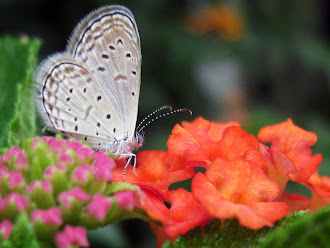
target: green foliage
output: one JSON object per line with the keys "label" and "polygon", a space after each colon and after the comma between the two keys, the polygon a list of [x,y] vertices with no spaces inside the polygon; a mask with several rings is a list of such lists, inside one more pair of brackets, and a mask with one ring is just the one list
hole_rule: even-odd
{"label": "green foliage", "polygon": [[259,230],[252,230],[244,227],[240,225],[236,219],[226,220],[221,224],[221,221],[214,219],[205,227],[203,231],[199,228],[196,228],[185,235],[181,236],[176,240],[174,244],[168,242],[163,245],[163,248],[182,248],[186,247],[193,248],[207,247],[211,248],[218,247],[216,248],[241,247],[258,247],[259,240],[271,229],[269,228],[263,228]]}
{"label": "green foliage", "polygon": [[299,248],[318,247],[327,247],[330,243],[330,206],[327,206],[316,213],[311,215],[308,214],[304,211],[296,212],[286,219],[287,224],[280,228],[268,234],[260,245],[261,248],[268,248],[295,247]]}
{"label": "green foliage", "polygon": [[18,248],[16,247],[25,248],[38,248],[40,247],[37,241],[35,233],[33,228],[26,213],[22,213],[15,224],[13,229],[9,237],[10,238],[6,240],[0,244],[0,248]]}
{"label": "green foliage", "polygon": [[41,43],[37,40],[29,40],[26,36],[19,39],[6,36],[0,39],[0,107],[1,111],[0,126],[0,147],[16,145],[21,145],[22,140],[34,136],[36,128],[35,125],[35,121],[36,117],[33,93],[33,76],[37,60],[37,54]]}
{"label": "green foliage", "polygon": [[185,235],[178,237],[173,244],[170,240],[164,244],[163,248],[198,248],[203,247],[203,248],[251,247],[271,248],[294,247],[304,248],[305,247],[326,247],[330,242],[330,213],[330,207],[327,207],[314,214],[310,214],[306,211],[299,211],[277,222],[274,228],[263,228],[259,230],[253,230],[240,226],[236,219],[226,220],[222,223],[218,220],[212,220],[203,230],[196,228]]}

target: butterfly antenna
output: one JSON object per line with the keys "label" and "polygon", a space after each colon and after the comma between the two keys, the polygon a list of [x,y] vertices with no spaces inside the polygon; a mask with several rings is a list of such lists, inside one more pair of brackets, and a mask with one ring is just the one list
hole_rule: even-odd
{"label": "butterfly antenna", "polygon": [[[186,113],[190,115],[192,115],[192,111],[188,109],[182,108],[178,109],[169,111],[171,112],[164,113],[160,115],[155,117],[156,118],[153,118],[147,122],[141,127],[140,126],[138,130],[137,128],[137,132],[139,133],[147,126],[151,123],[155,121],[156,120],[157,120],[166,116],[168,116],[172,114],[181,112]],[[151,116],[153,115],[151,114],[150,114]]]}
{"label": "butterfly antenna", "polygon": [[171,111],[172,111],[172,107],[168,105],[164,105],[166,106],[163,106],[157,109],[151,113],[149,114],[145,117],[144,118],[139,124],[136,129],[137,130],[139,130],[142,125],[146,122],[146,120],[153,116],[157,113],[165,109],[167,109]]}

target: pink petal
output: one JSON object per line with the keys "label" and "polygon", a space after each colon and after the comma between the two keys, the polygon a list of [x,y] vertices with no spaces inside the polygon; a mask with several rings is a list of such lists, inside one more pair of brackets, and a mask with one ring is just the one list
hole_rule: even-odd
{"label": "pink petal", "polygon": [[42,190],[43,191],[47,193],[51,193],[53,192],[53,188],[51,184],[47,181],[43,180],[33,181],[28,187],[27,190],[28,193],[33,193],[36,189],[37,188],[41,188]]}
{"label": "pink petal", "polygon": [[25,184],[25,182],[21,172],[19,171],[9,171],[8,174],[8,181],[9,189],[14,190],[15,188],[19,188],[24,186]]}
{"label": "pink petal", "polygon": [[83,166],[77,166],[73,172],[71,176],[71,178],[74,183],[81,184],[83,185],[87,183],[88,179],[88,176],[91,175],[92,170],[93,170],[92,166],[87,166],[81,165]]}
{"label": "pink petal", "polygon": [[59,156],[59,163],[64,164],[72,164],[74,161],[71,155],[70,155],[66,153],[61,153]]}
{"label": "pink petal", "polygon": [[8,152],[4,154],[3,159],[5,161],[9,163],[13,156],[16,156],[15,163],[15,168],[18,169],[27,169],[29,164],[27,158],[23,152],[23,150],[15,146],[14,145]]}
{"label": "pink petal", "polygon": [[110,181],[112,177],[111,168],[105,164],[97,164],[99,165],[95,165],[93,169],[93,173],[95,180],[100,181]]}
{"label": "pink petal", "polygon": [[99,152],[101,151],[94,153],[94,165],[96,166],[103,165],[107,165],[111,171],[113,169],[117,166],[116,165],[113,159],[111,159],[108,155],[103,152]]}
{"label": "pink petal", "polygon": [[5,220],[1,222],[0,227],[0,233],[3,233],[3,238],[6,239],[8,238],[13,228],[13,224],[9,221],[7,220]]}
{"label": "pink petal", "polygon": [[28,198],[19,194],[14,192],[6,196],[3,200],[1,204],[0,209],[4,209],[8,207],[9,203],[12,202],[16,208],[16,209],[20,211],[24,211],[28,206],[30,202]]}
{"label": "pink petal", "polygon": [[54,175],[55,172],[60,172],[64,174],[65,172],[66,174],[67,169],[68,168],[62,165],[52,165],[54,166],[50,166],[45,170],[44,175],[45,179],[51,179]]}
{"label": "pink petal", "polygon": [[96,194],[93,198],[90,204],[88,204],[85,210],[85,212],[96,218],[96,219],[100,221],[104,221],[107,214],[112,205],[112,204],[111,200],[107,197],[102,195]]}
{"label": "pink petal", "polygon": [[1,181],[2,176],[7,174],[8,170],[9,169],[5,166],[0,166],[0,179]]}
{"label": "pink petal", "polygon": [[79,188],[73,188],[73,189],[69,191],[63,192],[60,194],[59,194],[57,198],[59,202],[61,202],[64,206],[66,208],[70,208],[71,206],[71,202],[73,199],[81,203],[85,203],[86,202],[90,199],[90,195],[86,193],[86,192]]}
{"label": "pink petal", "polygon": [[132,191],[122,191],[118,193],[114,195],[114,197],[117,202],[119,206],[127,209],[132,210],[134,206],[134,192]]}
{"label": "pink petal", "polygon": [[83,146],[78,149],[74,150],[76,152],[77,158],[80,163],[86,162],[93,159],[93,156],[95,152],[92,150],[84,146],[83,145],[82,143],[78,142],[79,143]]}
{"label": "pink petal", "polygon": [[50,208],[45,210],[36,210],[32,211],[31,216],[31,220],[34,225],[35,222],[37,218],[40,222],[41,222],[47,225],[53,226],[57,226],[62,225],[63,222],[60,209],[55,207]]}

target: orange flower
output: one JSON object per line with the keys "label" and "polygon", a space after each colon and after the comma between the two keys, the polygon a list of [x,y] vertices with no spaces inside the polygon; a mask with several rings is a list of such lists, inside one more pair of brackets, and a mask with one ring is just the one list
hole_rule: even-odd
{"label": "orange flower", "polygon": [[172,131],[167,143],[169,152],[182,157],[190,166],[202,166],[207,167],[217,158],[224,158],[230,160],[239,160],[243,159],[252,161],[257,164],[262,168],[264,167],[264,160],[258,150],[259,141],[255,137],[247,133],[235,122],[231,122],[224,124],[211,122],[200,117],[191,123],[183,122],[181,126],[177,124]]}
{"label": "orange flower", "polygon": [[[158,248],[167,239],[173,240],[196,226],[204,227],[213,218],[223,219],[237,218],[241,225],[253,229],[257,229],[267,226],[271,227],[275,222],[283,217],[288,213],[303,209],[319,207],[329,203],[329,178],[319,177],[317,173],[310,177],[315,171],[322,160],[321,154],[312,156],[310,146],[316,143],[316,135],[298,128],[289,120],[280,124],[263,128],[259,133],[258,139],[244,131],[236,121],[224,124],[211,122],[200,117],[191,123],[185,122],[174,127],[167,143],[168,151],[145,151],[137,154],[136,175],[130,166],[126,172],[126,182],[139,186],[140,190],[136,194],[136,206],[142,208],[152,220],[161,222],[161,226],[154,223],[150,225],[158,237]],[[296,194],[284,194],[288,180],[303,182],[313,190],[313,196],[312,200]],[[185,180],[192,177],[191,193],[182,188],[175,190],[169,191],[169,185]],[[112,171],[114,181],[123,181],[123,170],[126,160],[116,162],[121,165]],[[206,168],[205,175],[201,173],[195,174],[194,166],[202,166]],[[272,142],[271,149],[258,142]]]}
{"label": "orange flower", "polygon": [[304,130],[294,125],[291,119],[286,120],[288,121],[279,124],[262,128],[258,134],[258,139],[264,143],[271,143],[271,148],[268,152],[272,154],[273,163],[276,168],[281,168],[281,170],[285,170],[290,180],[297,182],[304,182],[309,179],[312,174],[313,175],[322,161],[322,155],[319,154],[312,156],[311,147],[316,143],[317,139],[316,134]]}
{"label": "orange flower", "polygon": [[195,197],[212,216],[221,219],[237,218],[242,225],[252,229],[258,229],[264,226],[272,226],[274,222],[284,217],[287,211],[287,207],[285,203],[271,201],[279,194],[279,189],[276,183],[269,179],[264,173],[261,168],[250,162],[241,160],[237,161],[229,161],[222,159],[216,159],[206,171],[205,175],[201,173],[196,174],[192,182],[192,192]]}
{"label": "orange flower", "polygon": [[232,7],[226,6],[222,6],[216,5],[218,6],[212,6],[205,10],[204,12],[190,16],[187,20],[187,23],[190,29],[202,34],[209,32],[214,31],[218,32],[222,34],[227,38],[235,40],[239,39],[243,36],[244,30],[244,24],[242,18],[240,14],[237,10]]}

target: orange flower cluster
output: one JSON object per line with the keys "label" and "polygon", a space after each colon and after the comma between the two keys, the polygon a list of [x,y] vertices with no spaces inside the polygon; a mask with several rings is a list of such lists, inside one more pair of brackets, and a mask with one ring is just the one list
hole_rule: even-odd
{"label": "orange flower cluster", "polygon": [[[314,133],[308,132],[294,125],[290,119],[280,124],[266,127],[261,129],[257,137],[249,134],[234,122],[223,124],[211,122],[200,117],[191,123],[183,122],[181,126],[177,124],[172,131],[167,143],[168,151],[144,151],[137,154],[136,176],[131,168],[127,169],[126,181],[140,187],[137,197],[137,206],[145,210],[152,219],[161,222],[162,227],[152,224],[153,231],[157,234],[159,245],[166,239],[173,239],[197,226],[204,227],[212,218],[225,219],[237,218],[241,225],[255,230],[266,226],[271,227],[275,222],[291,212],[309,208],[314,210],[330,203],[330,179],[326,177],[319,177],[316,171],[322,160],[321,154],[312,156],[310,147],[315,144],[317,137]],[[300,195],[283,193],[289,180],[304,184],[312,190],[314,196],[310,199]],[[192,178],[191,192],[181,188],[174,190],[169,190],[170,184]],[[124,160],[121,165],[113,170],[113,180],[122,181]],[[195,173],[194,167],[206,167],[205,173]],[[270,148],[260,142],[272,144]]]}
{"label": "orange flower cluster", "polygon": [[233,40],[238,40],[243,36],[244,32],[244,23],[241,16],[238,11],[234,8],[227,6],[214,5],[208,8],[204,11],[202,13],[196,14],[190,16],[186,19],[187,25],[190,29],[201,34],[204,34],[213,31],[217,32],[224,35],[226,37]]}

